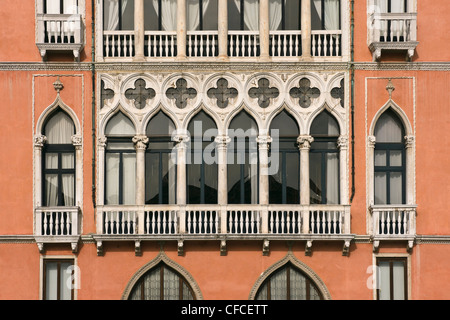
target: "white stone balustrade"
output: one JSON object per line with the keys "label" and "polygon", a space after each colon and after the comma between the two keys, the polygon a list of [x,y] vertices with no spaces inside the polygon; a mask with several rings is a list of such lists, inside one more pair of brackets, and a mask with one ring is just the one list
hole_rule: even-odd
{"label": "white stone balustrade", "polygon": [[257,57],[259,54],[259,31],[228,31],[228,57]]}
{"label": "white stone balustrade", "polygon": [[340,30],[311,30],[311,55],[314,57],[337,57],[342,55],[341,51],[342,51],[341,47],[342,39],[341,41],[342,31]]}
{"label": "white stone balustrade", "polygon": [[411,205],[373,205],[371,208],[373,232],[373,236],[386,236],[390,238],[409,236],[414,236],[416,233],[415,221],[416,223],[416,207]]}
{"label": "white stone balustrade", "polygon": [[134,31],[103,31],[104,45],[104,51],[103,53],[105,58],[109,58],[111,57],[115,58],[119,57],[122,58],[133,57],[135,53]]}
{"label": "white stone balustrade", "polygon": [[44,58],[48,50],[61,51],[72,51],[76,59],[79,59],[79,55],[84,43],[84,31],[81,14],[37,14],[36,21],[37,26],[36,43],[40,51],[42,57]]}
{"label": "white stone balustrade", "polygon": [[186,54],[190,57],[214,57],[218,55],[218,31],[187,31],[187,50]]}
{"label": "white stone balustrade", "polygon": [[171,32],[169,31],[145,31],[145,35],[144,35],[146,50],[145,56],[150,57],[176,57],[177,53],[177,35],[176,31]]}
{"label": "white stone balustrade", "polygon": [[301,38],[301,31],[292,31],[284,30],[282,31],[270,31],[269,34],[270,44],[269,46],[270,56],[275,57],[297,57],[301,56],[302,51],[301,50],[302,39]]}
{"label": "white stone balustrade", "polygon": [[79,207],[41,207],[35,209],[35,236],[76,236],[80,234],[80,228]]}
{"label": "white stone balustrade", "polygon": [[172,235],[187,234],[196,235],[227,234],[251,236],[251,235],[274,234],[300,235],[304,234],[325,235],[337,235],[350,234],[350,207],[346,205],[166,205],[122,206],[118,205],[97,207],[97,234],[116,235]]}

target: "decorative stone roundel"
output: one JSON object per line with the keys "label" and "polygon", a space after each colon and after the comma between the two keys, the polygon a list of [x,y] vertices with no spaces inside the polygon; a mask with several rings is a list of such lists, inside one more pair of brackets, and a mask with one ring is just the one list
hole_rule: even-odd
{"label": "decorative stone roundel", "polygon": [[146,84],[145,80],[141,79],[137,79],[134,84],[134,88],[127,89],[125,92],[125,97],[130,100],[134,100],[134,104],[137,109],[142,109],[146,106],[146,101],[155,97],[155,90],[151,88],[146,88]]}
{"label": "decorative stone roundel", "polygon": [[197,91],[193,88],[188,88],[187,86],[187,82],[185,79],[181,78],[176,81],[176,87],[167,89],[166,94],[167,98],[171,99],[175,99],[175,103],[178,108],[182,109],[186,107],[187,105],[188,99],[194,99],[197,95]]}
{"label": "decorative stone roundel", "polygon": [[220,78],[217,82],[217,87],[215,88],[210,88],[207,92],[208,97],[211,98],[215,98],[217,101],[217,106],[220,108],[226,108],[228,105],[229,99],[231,99],[235,98],[238,94],[238,93],[237,89],[232,87],[228,87],[228,82],[225,78]]}
{"label": "decorative stone roundel", "polygon": [[299,99],[299,105],[303,108],[307,108],[311,105],[312,99],[317,98],[320,96],[320,91],[319,89],[315,87],[311,87],[311,83],[309,79],[305,78],[301,78],[299,82],[299,87],[293,87],[289,92],[292,98],[297,99]]}
{"label": "decorative stone roundel", "polygon": [[279,94],[279,90],[275,87],[269,87],[269,80],[265,78],[262,78],[258,80],[258,87],[253,87],[249,89],[248,93],[251,99],[252,98],[256,98],[258,99],[258,103],[261,108],[266,108],[268,107],[270,103],[270,99],[272,99],[277,98]]}

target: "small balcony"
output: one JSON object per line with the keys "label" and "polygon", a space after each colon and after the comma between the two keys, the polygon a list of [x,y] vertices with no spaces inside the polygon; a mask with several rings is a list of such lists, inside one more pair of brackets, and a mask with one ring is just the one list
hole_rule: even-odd
{"label": "small balcony", "polygon": [[346,255],[352,237],[350,233],[350,206],[338,205],[228,205],[224,206],[216,205],[160,205],[128,206],[97,206],[97,233],[95,237],[100,255],[102,251],[102,241],[133,240],[138,247],[141,240],[178,240],[182,247],[183,240],[221,240],[221,247],[225,247],[226,240],[262,240],[266,243],[271,240],[306,240],[306,254],[310,253],[312,242],[316,240],[335,240],[344,241],[344,250]]}
{"label": "small balcony", "polygon": [[373,60],[376,61],[381,57],[382,51],[405,51],[407,59],[410,60],[413,56],[418,43],[417,38],[417,13],[375,13],[371,15],[369,23],[369,39],[368,44],[373,56]]}
{"label": "small balcony", "polygon": [[76,253],[78,246],[78,242],[80,238],[81,214],[79,207],[40,207],[35,209],[35,218],[34,216],[35,226],[34,231],[36,243],[37,243],[40,251],[43,252],[44,248],[44,244],[57,243],[67,243],[71,244],[72,251]]}
{"label": "small balcony", "polygon": [[393,241],[402,240],[408,242],[408,251],[411,250],[416,236],[416,205],[373,205],[370,209],[372,220],[372,235],[374,243],[374,251],[377,251],[380,243],[380,241]]}
{"label": "small balcony", "polygon": [[84,31],[82,19],[80,14],[37,14],[37,33],[36,44],[40,52],[42,58],[45,59],[47,51],[66,52],[72,52],[76,60],[79,61],[81,51],[84,45]]}

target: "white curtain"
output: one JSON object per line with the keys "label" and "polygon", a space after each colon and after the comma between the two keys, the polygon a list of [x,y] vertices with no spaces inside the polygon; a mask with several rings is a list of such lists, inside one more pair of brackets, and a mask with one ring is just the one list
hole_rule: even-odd
{"label": "white curtain", "polygon": [[[72,206],[75,204],[74,201],[74,175],[72,174],[63,174],[62,177],[62,191],[64,199],[64,205],[67,206]],[[73,169],[74,167],[74,154],[72,153],[64,153],[66,154],[62,154],[62,169]]]}
{"label": "white curtain", "polygon": [[45,127],[45,134],[47,137],[47,144],[72,144],[71,138],[74,133],[74,125],[72,121],[66,114],[62,112],[58,112],[48,121]]}
{"label": "white curtain", "polygon": [[325,30],[339,30],[339,24],[340,0],[315,0],[313,2],[316,10],[320,20],[322,17],[322,1],[324,2],[324,22]]}
{"label": "white curtain", "polygon": [[270,0],[269,5],[269,22],[270,30],[278,30],[281,28],[282,12],[282,0]]}
{"label": "white curtain", "polygon": [[164,300],[177,300],[179,299],[179,295],[180,287],[179,289],[180,281],[178,275],[171,271],[167,268],[164,268]]}
{"label": "white curtain", "polygon": [[387,200],[386,187],[387,186],[386,181],[386,173],[382,172],[377,172],[375,173],[374,186],[374,203],[377,204],[387,204]]}
{"label": "white curtain", "polygon": [[106,200],[107,204],[119,204],[119,158],[119,154],[107,154],[106,157]]}
{"label": "white curtain", "polygon": [[240,12],[240,1],[244,1],[244,22],[249,31],[255,31],[259,30],[259,0],[235,0],[235,3],[237,7],[239,12]]}
{"label": "white curtain", "polygon": [[58,204],[58,178],[57,174],[48,174],[45,176],[46,184],[46,205],[49,206],[57,206]]}
{"label": "white curtain", "polygon": [[[197,0],[187,0],[187,30],[196,30],[199,26],[200,20],[199,13],[200,15],[199,5],[199,1]],[[203,0],[202,11],[204,15],[209,5],[209,0]]]}
{"label": "white curtain", "polygon": [[[163,30],[168,31],[176,31],[177,29],[177,1],[175,0],[161,0],[161,12],[162,18],[161,16],[162,26]],[[158,12],[158,0],[153,0],[153,5],[156,12]]]}
{"label": "white curtain", "polygon": [[[169,204],[175,204],[176,202],[176,168],[177,156],[176,152],[172,152],[168,154],[169,176]],[[169,134],[172,135],[175,131],[175,126],[173,122],[169,120]]]}
{"label": "white curtain", "polygon": [[402,125],[398,121],[388,114],[383,114],[377,122],[375,129],[376,142],[391,143],[389,142],[396,143],[401,143],[403,140],[403,133],[402,135],[403,130]]}
{"label": "white curtain", "polygon": [[136,155],[133,153],[123,153],[123,178],[122,176],[123,183],[122,187],[123,197],[123,204],[127,205],[128,204],[135,204],[136,190]]}
{"label": "white curtain", "polygon": [[326,203],[329,204],[339,204],[339,153],[327,153],[326,157],[327,167],[326,178],[327,184],[326,188],[327,192],[327,196]]}
{"label": "white curtain", "polygon": [[113,117],[109,120],[105,130],[105,135],[134,135],[135,133],[135,129],[133,124],[129,118],[127,117],[122,113],[118,113]]}
{"label": "white curtain", "polygon": [[[105,22],[106,30],[116,30],[118,26],[119,22],[119,4],[118,0],[105,0],[104,4],[105,8],[104,9],[105,15],[104,19],[106,20]],[[128,3],[128,0],[122,0],[122,6],[121,11],[123,15]]]}

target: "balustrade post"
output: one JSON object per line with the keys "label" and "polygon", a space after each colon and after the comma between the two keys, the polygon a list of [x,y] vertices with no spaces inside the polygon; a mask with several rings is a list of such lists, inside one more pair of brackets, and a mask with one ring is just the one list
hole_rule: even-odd
{"label": "balustrade post", "polygon": [[225,205],[221,205],[220,208],[220,233],[225,234],[226,234],[228,230],[227,229],[228,222],[227,215],[227,206]]}
{"label": "balustrade post", "polygon": [[218,46],[219,50],[218,57],[223,60],[228,59],[228,48],[227,50],[228,42],[228,4],[227,0],[218,0]]}

